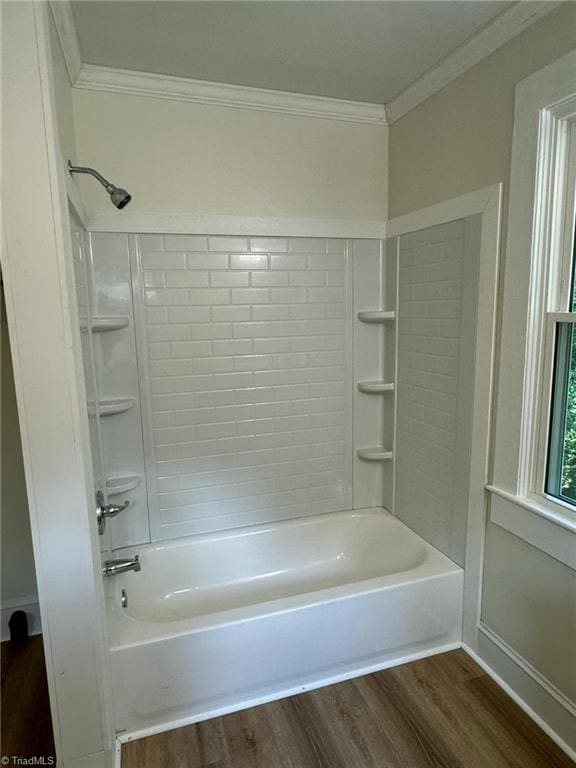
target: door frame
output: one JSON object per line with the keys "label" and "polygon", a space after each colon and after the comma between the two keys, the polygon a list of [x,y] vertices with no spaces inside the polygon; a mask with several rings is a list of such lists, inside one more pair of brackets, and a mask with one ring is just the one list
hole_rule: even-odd
{"label": "door frame", "polygon": [[103,589],[93,495],[93,483],[80,334],[76,316],[76,303],[65,165],[59,151],[48,20],[48,4],[40,2],[2,3],[3,41],[3,103],[2,266],[23,452],[53,728],[58,764],[64,768],[102,768],[113,764],[114,748]]}

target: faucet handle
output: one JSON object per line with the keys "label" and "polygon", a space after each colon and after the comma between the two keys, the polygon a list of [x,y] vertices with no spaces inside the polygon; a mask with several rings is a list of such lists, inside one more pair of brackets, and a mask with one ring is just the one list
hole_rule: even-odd
{"label": "faucet handle", "polygon": [[101,507],[103,517],[114,517],[130,505],[130,501],[126,500],[123,504],[120,505],[108,504]]}
{"label": "faucet handle", "polygon": [[99,535],[103,535],[105,531],[106,519],[110,517],[114,517],[124,510],[130,505],[130,501],[126,500],[123,504],[119,505],[109,504],[104,504],[104,496],[102,491],[98,490],[96,494],[96,512],[98,527],[98,531]]}

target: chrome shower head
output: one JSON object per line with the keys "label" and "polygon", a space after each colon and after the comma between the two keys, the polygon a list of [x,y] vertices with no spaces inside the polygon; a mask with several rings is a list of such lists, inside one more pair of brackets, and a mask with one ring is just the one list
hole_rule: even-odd
{"label": "chrome shower head", "polygon": [[109,181],[94,169],[87,167],[75,166],[68,160],[68,169],[71,174],[75,173],[92,175],[101,183],[109,194],[112,204],[119,209],[123,209],[132,199],[130,194],[124,189],[116,186]]}
{"label": "chrome shower head", "polygon": [[131,196],[125,189],[118,187],[114,187],[110,194],[111,201],[113,205],[119,209],[124,208],[131,200]]}

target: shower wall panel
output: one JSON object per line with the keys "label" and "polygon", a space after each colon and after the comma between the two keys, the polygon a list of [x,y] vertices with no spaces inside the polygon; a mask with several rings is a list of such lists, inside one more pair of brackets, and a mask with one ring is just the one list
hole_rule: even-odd
{"label": "shower wall panel", "polygon": [[[379,310],[392,314],[396,311],[397,277],[397,238],[383,240],[351,240],[352,249],[354,306],[352,316],[353,331],[354,385],[353,426],[355,447],[353,476],[354,508],[381,506],[393,511],[394,439],[396,324],[394,317],[383,323],[362,322],[359,318],[363,312]],[[366,448],[378,448],[391,452],[391,457],[383,461],[367,461],[359,457],[357,451]],[[391,390],[374,393],[362,386],[368,383],[391,386]]]}
{"label": "shower wall panel", "polygon": [[351,479],[351,413],[352,387],[347,305],[350,297],[348,244],[345,240],[141,235],[134,239],[137,297],[141,312],[140,335],[142,378],[147,383],[151,428],[149,466],[152,540],[349,508],[352,504]]}
{"label": "shower wall panel", "polygon": [[[78,320],[80,325],[83,367],[88,419],[92,465],[95,486],[94,493],[105,486],[105,475],[102,445],[101,425],[99,416],[97,380],[93,338],[90,332],[91,322],[91,302],[89,275],[90,271],[86,232],[72,209],[70,209],[71,231],[71,240],[75,281]],[[107,551],[111,547],[109,531],[99,541],[101,551]]]}
{"label": "shower wall panel", "polygon": [[[140,397],[140,385],[136,351],[136,338],[133,311],[131,270],[127,235],[93,232],[90,236],[90,263],[92,338],[95,362],[99,420],[102,443],[105,477],[102,489],[108,503],[122,505],[127,500],[130,505],[118,515],[107,520],[106,529],[113,548],[136,545],[150,540],[150,533]],[[106,326],[119,320],[119,327]]]}
{"label": "shower wall panel", "polygon": [[461,565],[464,561],[468,498],[474,358],[477,304],[477,279],[480,239],[480,217],[472,217],[400,236],[399,259],[399,310],[396,469],[396,514],[413,529]]}

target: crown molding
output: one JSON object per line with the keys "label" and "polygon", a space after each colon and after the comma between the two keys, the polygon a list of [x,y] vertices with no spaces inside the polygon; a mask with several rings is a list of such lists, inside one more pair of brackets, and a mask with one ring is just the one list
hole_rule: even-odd
{"label": "crown molding", "polygon": [[80,89],[120,93],[246,109],[362,123],[386,125],[392,124],[561,4],[562,0],[520,0],[486,26],[435,67],[426,73],[385,105],[243,86],[85,64],[81,60],[76,32],[69,0],[48,0],[72,85]]}
{"label": "crown molding", "polygon": [[49,5],[52,17],[60,44],[69,78],[71,85],[74,85],[78,77],[82,65],[78,41],[70,3],[69,0],[49,0]]}
{"label": "crown molding", "polygon": [[461,46],[437,66],[426,73],[398,95],[386,104],[388,123],[392,124],[437,92],[537,21],[560,5],[561,1],[552,0],[541,2],[523,0],[514,4],[509,10],[505,11]]}
{"label": "crown molding", "polygon": [[73,87],[80,89],[111,92],[251,110],[272,112],[352,122],[386,125],[386,111],[384,105],[242,86],[171,76],[82,64],[79,74]]}

